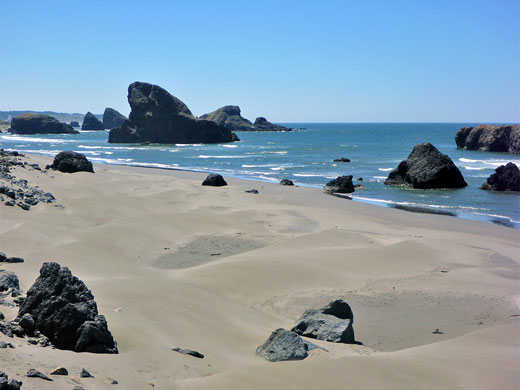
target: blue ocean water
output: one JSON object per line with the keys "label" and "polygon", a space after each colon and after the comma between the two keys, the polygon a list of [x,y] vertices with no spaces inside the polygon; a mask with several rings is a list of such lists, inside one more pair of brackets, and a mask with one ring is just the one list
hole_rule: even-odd
{"label": "blue ocean water", "polygon": [[[192,170],[217,173],[241,178],[276,182],[285,177],[300,185],[322,187],[327,181],[341,175],[353,175],[355,179],[362,177],[365,189],[354,193],[354,200],[386,206],[454,215],[465,218],[489,221],[520,228],[520,198],[518,194],[492,192],[480,190],[480,186],[497,167],[511,161],[519,165],[520,157],[503,153],[457,150],[454,139],[458,128],[477,124],[462,123],[284,123],[287,127],[302,128],[291,132],[239,132],[240,142],[224,144],[165,145],[111,144],[107,143],[108,131],[88,131],[75,135],[20,135],[0,134],[0,147],[19,151],[53,155],[64,150],[72,150],[83,153],[94,162]],[[449,155],[464,175],[469,187],[453,190],[417,190],[392,187],[382,184],[389,172],[408,156],[415,144],[429,141],[442,152]],[[333,163],[334,158],[348,157],[351,163]]]}

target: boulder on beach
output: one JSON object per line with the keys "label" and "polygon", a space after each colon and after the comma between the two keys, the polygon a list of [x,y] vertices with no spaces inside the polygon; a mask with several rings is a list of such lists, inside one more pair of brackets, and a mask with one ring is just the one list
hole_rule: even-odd
{"label": "boulder on beach", "polygon": [[256,355],[272,362],[294,360],[304,360],[308,355],[308,351],[318,348],[317,346],[305,340],[293,331],[290,331],[279,328],[273,332],[265,342],[256,349]]}
{"label": "boulder on beach", "polygon": [[94,173],[93,166],[91,162],[83,154],[71,151],[65,151],[57,154],[54,159],[53,164],[48,166],[48,168],[60,171],[60,172],[69,173],[81,172],[81,171]]}
{"label": "boulder on beach", "polygon": [[495,152],[505,152],[515,154],[520,154],[520,125],[479,125],[475,127],[462,127],[456,134],[455,139],[458,149],[477,150]]}
{"label": "boulder on beach", "polygon": [[203,186],[214,186],[216,187],[227,186],[227,183],[221,175],[212,173],[210,173],[202,183]]}
{"label": "boulder on beach", "polygon": [[355,188],[352,181],[353,177],[351,174],[347,176],[340,176],[330,181],[323,187],[324,191],[330,194],[337,193],[350,193],[355,192]]}
{"label": "boulder on beach", "polygon": [[257,117],[253,125],[254,131],[290,131],[292,130],[288,128],[283,126],[274,124],[270,122],[264,117]]}
{"label": "boulder on beach", "polygon": [[104,130],[105,128],[103,124],[95,115],[90,112],[87,112],[83,120],[82,126],[81,129],[84,130]]}
{"label": "boulder on beach", "polygon": [[8,291],[10,289],[19,290],[20,288],[19,284],[19,280],[17,276],[14,272],[2,270],[0,270],[0,292]]}
{"label": "boulder on beach", "polygon": [[331,302],[320,309],[312,309],[306,310],[291,330],[296,333],[303,336],[331,342],[352,344],[356,343],[354,335],[353,322],[353,313],[348,303],[340,299]]}
{"label": "boulder on beach", "polygon": [[460,171],[455,165],[448,155],[440,153],[431,143],[423,143],[415,146],[408,158],[400,163],[397,168],[391,171],[384,184],[388,185],[408,187],[419,189],[452,188],[459,188],[467,186],[467,185]]}
{"label": "boulder on beach", "polygon": [[41,267],[39,276],[27,292],[27,296],[21,305],[17,317],[18,323],[28,313],[34,321],[34,330],[46,336],[56,348],[81,352],[106,353],[118,353],[117,345],[108,329],[105,317],[98,314],[97,305],[91,292],[83,282],[73,275],[67,267],[62,267],[54,262],[46,262]]}
{"label": "boulder on beach", "polygon": [[13,118],[11,124],[9,131],[14,134],[77,134],[80,133],[67,124],[59,121],[53,117],[47,115],[31,113],[25,113]]}
{"label": "boulder on beach", "polygon": [[120,113],[116,110],[112,108],[106,107],[103,116],[103,125],[105,129],[111,129],[119,126],[128,118]]}
{"label": "boulder on beach", "polygon": [[141,82],[133,82],[128,89],[128,99],[131,109],[129,119],[124,121],[120,126],[110,130],[109,143],[141,143],[145,142],[174,144],[179,143],[187,144],[196,143],[212,143],[231,142],[237,139],[228,128],[211,121],[195,118],[187,106],[180,100],[159,86]]}
{"label": "boulder on beach", "polygon": [[510,162],[505,165],[499,166],[495,171],[480,188],[484,190],[499,191],[505,191],[520,192],[520,172],[518,167],[514,163]]}
{"label": "boulder on beach", "polygon": [[22,382],[14,379],[9,380],[8,376],[5,372],[1,371],[0,372],[0,389],[5,390],[20,390],[22,385]]}
{"label": "boulder on beach", "polygon": [[294,186],[294,184],[292,180],[286,179],[282,179],[279,184],[281,185],[288,186]]}
{"label": "boulder on beach", "polygon": [[251,131],[255,130],[252,123],[247,119],[241,116],[241,111],[239,106],[228,105],[220,108],[210,113],[202,115],[199,119],[209,120],[224,126],[228,128],[232,131]]}
{"label": "boulder on beach", "polygon": [[71,127],[80,127],[80,126],[79,122],[75,121],[71,121],[70,124]]}

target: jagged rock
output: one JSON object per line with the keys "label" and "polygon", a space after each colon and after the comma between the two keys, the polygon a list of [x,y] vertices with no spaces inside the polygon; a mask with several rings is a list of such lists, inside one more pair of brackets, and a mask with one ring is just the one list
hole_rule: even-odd
{"label": "jagged rock", "polygon": [[283,126],[274,124],[266,120],[266,118],[262,117],[257,117],[253,125],[255,131],[290,131],[292,130],[288,128]]}
{"label": "jagged rock", "polygon": [[35,329],[35,322],[31,314],[27,313],[23,315],[19,321],[19,325],[26,331],[24,332],[31,334]]}
{"label": "jagged rock", "polygon": [[52,379],[41,372],[37,370],[33,369],[29,369],[27,372],[26,376],[32,378],[40,378],[49,381],[53,381],[53,379]]}
{"label": "jagged rock", "polygon": [[346,163],[350,162],[350,159],[342,157],[343,158],[334,159],[333,162],[346,162]]}
{"label": "jagged rock", "polygon": [[517,166],[514,163],[510,162],[505,165],[499,166],[495,171],[487,180],[480,188],[486,190],[499,191],[509,191],[520,192],[520,172]]}
{"label": "jagged rock", "polygon": [[8,380],[8,376],[5,372],[1,371],[0,372],[0,389],[3,390],[20,390],[21,386],[22,386],[22,382],[14,379]]}
{"label": "jagged rock", "polygon": [[94,173],[93,166],[91,162],[87,159],[85,155],[71,151],[65,151],[57,154],[54,159],[53,164],[48,167],[51,169],[58,170],[65,173],[73,173],[82,171]]}
{"label": "jagged rock", "polygon": [[3,204],[6,206],[13,206],[15,205],[15,201],[14,200],[11,200],[7,201]]}
{"label": "jagged rock", "polygon": [[120,126],[124,121],[128,119],[128,118],[120,113],[116,110],[112,108],[106,107],[103,116],[103,124],[105,129],[112,129],[112,128]]}
{"label": "jagged rock", "polygon": [[294,186],[294,185],[293,181],[292,181],[288,179],[282,179],[279,184],[281,185],[290,186]]}
{"label": "jagged rock", "polygon": [[450,158],[450,157],[440,152],[430,143],[423,143],[415,146],[408,158],[400,163],[397,168],[391,171],[384,184],[422,189],[445,188],[459,188],[467,186],[461,173]]}
{"label": "jagged rock", "polygon": [[0,262],[3,262],[7,257],[5,253],[4,252],[0,252]]}
{"label": "jagged rock", "polygon": [[104,130],[105,128],[102,122],[94,115],[90,112],[86,112],[81,128],[83,130]]}
{"label": "jagged rock", "polygon": [[460,129],[457,133],[455,137],[456,144],[458,149],[478,150],[496,152],[506,152],[514,154],[520,154],[520,125],[480,125],[475,127],[465,127]]}
{"label": "jagged rock", "polygon": [[12,289],[19,290],[20,288],[19,284],[19,280],[17,276],[14,272],[2,270],[0,270],[0,292],[7,291],[7,290]]}
{"label": "jagged rock", "polygon": [[337,300],[330,303],[326,306],[320,309],[309,309],[303,314],[292,329],[292,331],[300,335],[321,340],[339,343],[356,343],[355,340],[353,326],[353,314],[349,304],[342,300]]}
{"label": "jagged rock", "polygon": [[189,109],[182,101],[175,97],[159,86],[141,82],[133,82],[128,89],[128,99],[131,109],[129,119],[124,121],[121,126],[111,129],[109,135],[109,143],[141,143],[145,142],[158,143],[181,143],[185,144],[196,143],[217,143],[233,141],[232,132],[227,128],[214,122],[195,118]]}
{"label": "jagged rock", "polygon": [[212,173],[211,175],[210,173],[202,183],[203,186],[214,186],[218,187],[223,186],[227,186],[227,183],[221,175]]}
{"label": "jagged rock", "polygon": [[73,129],[70,125],[63,123],[52,117],[47,115],[30,113],[26,113],[12,119],[10,132],[14,134],[62,134],[60,133],[69,134],[78,134],[79,132]]}
{"label": "jagged rock", "polygon": [[94,376],[90,374],[91,373],[84,368],[82,368],[80,375],[81,378],[94,378]]}
{"label": "jagged rock", "polygon": [[317,346],[305,340],[294,332],[280,328],[275,330],[263,344],[256,349],[256,355],[272,362],[292,360],[304,360],[308,355],[308,351],[317,348]]}
{"label": "jagged rock", "polygon": [[200,359],[204,358],[204,355],[197,351],[175,347],[171,349],[173,350],[180,353],[189,355]]}
{"label": "jagged rock", "polygon": [[4,314],[1,312],[0,313],[0,320],[4,320],[5,318]]}
{"label": "jagged rock", "polygon": [[82,281],[72,275],[69,269],[53,262],[47,262],[42,265],[39,276],[31,288],[27,291],[27,296],[20,307],[17,318],[19,320],[27,313],[31,314],[35,322],[35,329],[47,337],[56,348],[81,352],[108,353],[118,353],[117,345],[107,327],[106,319],[98,314],[97,305],[91,292]]}
{"label": "jagged rock", "polygon": [[222,125],[228,128],[232,131],[253,131],[255,130],[252,123],[247,119],[241,116],[241,111],[239,106],[228,105],[220,108],[210,113],[202,115],[200,119],[210,120],[220,125]]}
{"label": "jagged rock", "polygon": [[336,193],[349,193],[356,192],[352,181],[353,175],[349,175],[347,176],[340,176],[335,179],[328,182],[324,187],[324,191],[331,194]]}
{"label": "jagged rock", "polygon": [[75,127],[80,127],[80,125],[78,121],[71,121],[70,124],[70,126],[74,128]]}
{"label": "jagged rock", "polygon": [[68,375],[68,371],[65,367],[59,366],[61,367],[58,367],[49,373],[52,375]]}

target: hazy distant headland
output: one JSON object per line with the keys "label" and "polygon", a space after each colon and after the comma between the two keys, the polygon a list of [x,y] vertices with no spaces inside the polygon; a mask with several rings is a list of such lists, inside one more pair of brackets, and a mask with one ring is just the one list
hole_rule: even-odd
{"label": "hazy distant headland", "polygon": [[[65,113],[49,111],[20,110],[18,111],[0,111],[0,120],[10,121],[14,117],[18,116],[24,113],[34,113],[48,115],[53,117],[62,122],[69,123],[72,121],[76,121],[82,123],[85,113]],[[93,114],[102,121],[103,118],[103,114]]]}

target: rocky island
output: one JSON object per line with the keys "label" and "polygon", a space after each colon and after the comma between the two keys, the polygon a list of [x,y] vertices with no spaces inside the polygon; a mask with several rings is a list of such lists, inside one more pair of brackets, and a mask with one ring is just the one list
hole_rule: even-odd
{"label": "rocky island", "polygon": [[273,124],[265,119],[264,117],[257,117],[254,124],[247,119],[241,116],[241,110],[239,106],[229,105],[220,108],[210,113],[202,115],[201,119],[209,120],[221,125],[228,127],[232,131],[290,131],[291,129],[278,125]]}
{"label": "rocky island", "polygon": [[262,117],[257,117],[253,125],[255,131],[288,131],[292,130],[288,128],[283,126],[274,124],[268,121],[266,118]]}
{"label": "rocky island", "polygon": [[95,115],[90,112],[87,112],[83,120],[82,126],[82,130],[104,130],[105,128],[103,124]]}
{"label": "rocky island", "polygon": [[30,113],[25,113],[13,118],[11,124],[9,131],[14,134],[77,134],[79,131],[74,130],[69,124],[63,123],[52,117],[47,115]]}
{"label": "rocky island", "polygon": [[226,127],[211,121],[196,118],[185,104],[160,86],[142,82],[133,82],[128,89],[128,99],[131,109],[130,117],[118,127],[111,129],[109,136],[109,143],[141,143],[145,142],[170,144],[177,143],[218,143],[235,141],[239,138]]}
{"label": "rocky island", "polygon": [[103,125],[105,129],[109,129],[120,126],[126,119],[129,119],[127,117],[123,115],[113,108],[107,107],[104,112],[103,117]]}
{"label": "rocky island", "polygon": [[475,127],[464,127],[459,130],[454,138],[459,149],[475,150],[495,152],[505,152],[515,154],[520,154],[520,125],[479,125]]}

